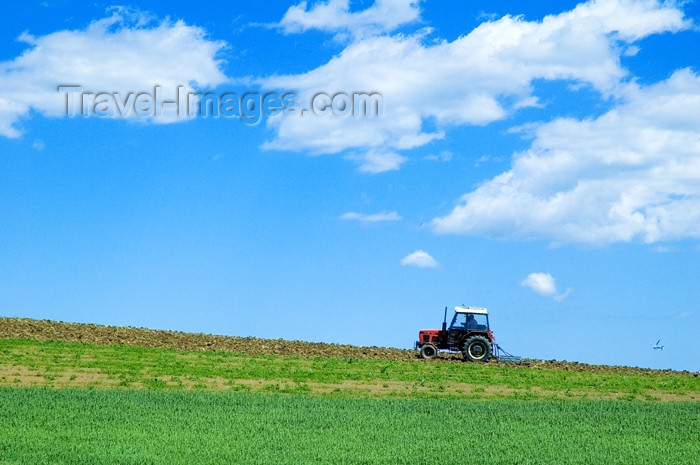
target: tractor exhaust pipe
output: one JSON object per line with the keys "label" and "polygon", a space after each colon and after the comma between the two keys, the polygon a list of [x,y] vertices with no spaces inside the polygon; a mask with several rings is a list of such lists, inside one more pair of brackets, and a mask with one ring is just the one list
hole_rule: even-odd
{"label": "tractor exhaust pipe", "polygon": [[447,310],[448,307],[445,307],[444,317],[442,327],[442,331],[443,333],[446,332],[447,328],[446,324]]}

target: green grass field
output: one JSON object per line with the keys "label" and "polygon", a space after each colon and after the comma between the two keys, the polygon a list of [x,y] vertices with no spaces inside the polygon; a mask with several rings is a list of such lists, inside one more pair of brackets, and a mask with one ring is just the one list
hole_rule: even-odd
{"label": "green grass field", "polygon": [[335,464],[605,464],[696,464],[700,453],[700,377],[689,375],[654,373],[583,372],[474,364],[267,356],[215,351],[187,351],[115,345],[99,345],[18,339],[0,339],[0,465],[17,464]]}
{"label": "green grass field", "polygon": [[249,393],[221,393],[74,389],[0,388],[0,464],[163,464],[171,465],[224,464],[414,464],[425,463],[456,464],[657,464],[695,464],[700,456],[700,406],[696,403],[652,403],[609,401],[526,401],[502,400],[329,398],[316,396]]}
{"label": "green grass field", "polygon": [[221,391],[248,391],[304,393],[323,395],[389,397],[438,398],[603,399],[700,401],[700,377],[657,374],[631,374],[604,372],[582,372],[458,363],[403,362],[398,361],[287,357],[240,354],[221,351],[186,351],[114,345],[102,346],[51,341],[34,341],[19,339],[0,339],[0,386],[71,387],[88,387],[102,389],[143,389]]}

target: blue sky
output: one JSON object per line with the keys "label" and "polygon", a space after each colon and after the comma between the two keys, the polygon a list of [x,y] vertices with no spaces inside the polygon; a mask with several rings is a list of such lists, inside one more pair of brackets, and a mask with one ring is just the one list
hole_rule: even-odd
{"label": "blue sky", "polygon": [[[613,0],[581,2],[342,1],[322,2],[225,2],[203,5],[180,2],[136,1],[127,7],[97,2],[45,1],[6,5],[0,27],[0,315],[224,334],[409,348],[422,328],[439,328],[443,308],[462,304],[488,307],[497,341],[511,353],[536,358],[699,371],[700,367],[700,98],[699,3]],[[229,117],[126,116],[65,116],[65,95],[56,90],[63,84],[79,85],[86,93],[148,93],[158,84],[172,98],[180,85],[192,92],[255,94],[292,92],[306,109],[315,93],[380,93],[383,99],[381,117],[276,113],[250,125]],[[661,352],[650,347],[659,337],[667,347]]]}

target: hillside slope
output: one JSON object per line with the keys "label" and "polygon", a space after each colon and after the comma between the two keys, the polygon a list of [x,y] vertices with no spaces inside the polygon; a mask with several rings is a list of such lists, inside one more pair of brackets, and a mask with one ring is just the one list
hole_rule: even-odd
{"label": "hillside slope", "polygon": [[[370,347],[298,341],[277,340],[180,332],[128,327],[110,326],[17,318],[0,317],[0,339],[17,338],[35,340],[49,340],[104,345],[115,344],[151,348],[169,348],[183,350],[222,350],[253,355],[274,355],[306,357],[369,359],[428,363],[465,363],[460,355],[443,354],[435,360],[426,361],[419,358],[416,351],[392,348]],[[650,374],[693,375],[688,372],[678,372],[670,370],[656,370],[643,368],[586,364],[577,362],[532,360],[529,367],[533,369],[556,369],[570,371],[625,373],[634,374]],[[493,359],[488,365],[504,365]]]}

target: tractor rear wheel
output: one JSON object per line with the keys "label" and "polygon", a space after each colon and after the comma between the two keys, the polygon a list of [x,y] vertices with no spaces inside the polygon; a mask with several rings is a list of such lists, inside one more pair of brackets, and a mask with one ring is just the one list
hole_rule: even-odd
{"label": "tractor rear wheel", "polygon": [[438,349],[435,345],[431,343],[428,343],[423,345],[420,349],[420,354],[422,358],[427,359],[432,359],[436,357],[438,353]]}
{"label": "tractor rear wheel", "polygon": [[465,341],[462,351],[464,359],[473,362],[485,362],[489,360],[492,353],[492,346],[488,339],[482,336],[473,336]]}

